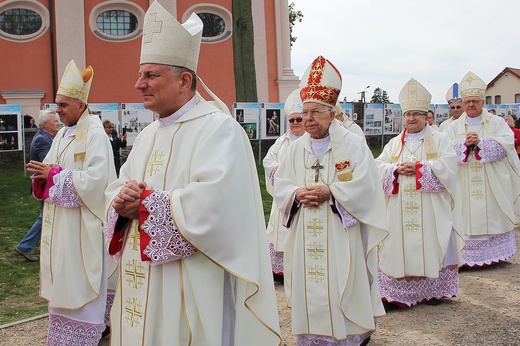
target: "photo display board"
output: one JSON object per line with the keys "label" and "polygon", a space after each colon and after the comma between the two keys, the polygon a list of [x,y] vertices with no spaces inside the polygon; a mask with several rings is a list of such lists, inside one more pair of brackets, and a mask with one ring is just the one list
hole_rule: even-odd
{"label": "photo display board", "polygon": [[17,104],[4,104],[0,106],[0,151],[19,151],[23,149],[22,143],[23,137],[22,114],[21,116],[22,110],[21,105]]}
{"label": "photo display board", "polygon": [[284,103],[262,103],[261,106],[261,139],[275,139],[281,136],[285,132],[286,128],[286,122],[284,111],[283,112]]}
{"label": "photo display board", "polygon": [[365,136],[378,135],[382,135],[383,122],[383,118],[384,104],[368,103],[370,104],[365,104],[364,123],[364,128]]}
{"label": "photo display board", "polygon": [[100,117],[101,121],[109,120],[114,124],[116,129],[119,134],[120,132],[119,107],[119,106],[117,103],[92,103],[87,105],[92,114],[96,114]]}
{"label": "photo display board", "polygon": [[235,119],[242,127],[250,140],[255,140],[259,139],[259,125],[260,107],[259,103],[233,103],[233,115]]}
{"label": "photo display board", "polygon": [[351,103],[340,103],[342,109],[345,115],[352,120],[358,120],[353,118],[353,104]]}
{"label": "photo display board", "polygon": [[403,121],[402,112],[401,108],[399,104],[384,104],[384,126],[383,130],[384,134],[397,134],[401,132]]}
{"label": "photo display board", "polygon": [[121,103],[121,130],[122,135],[127,134],[127,145],[133,145],[134,142],[138,134],[148,125],[155,120],[154,113],[151,111],[146,109],[142,103]]}
{"label": "photo display board", "polygon": [[449,119],[450,118],[449,105],[447,104],[436,104],[433,111],[434,111],[435,117],[435,124],[439,125],[444,121]]}

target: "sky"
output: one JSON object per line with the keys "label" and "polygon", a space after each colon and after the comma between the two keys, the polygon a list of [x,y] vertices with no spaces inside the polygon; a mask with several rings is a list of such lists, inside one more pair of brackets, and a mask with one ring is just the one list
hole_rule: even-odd
{"label": "sky", "polygon": [[291,50],[292,68],[299,78],[317,56],[321,55],[330,61],[341,72],[343,84],[339,100],[351,101],[360,99],[360,92],[366,90],[366,100],[369,101],[376,87],[386,90],[391,102],[398,103],[399,92],[410,78],[417,79],[432,95],[432,103],[446,103],[445,97],[447,89],[454,83],[458,83],[468,71],[472,71],[488,83],[506,67],[520,68],[520,0],[312,0],[288,0],[295,3],[295,9],[303,12],[303,21],[295,24],[293,34],[297,39]]}

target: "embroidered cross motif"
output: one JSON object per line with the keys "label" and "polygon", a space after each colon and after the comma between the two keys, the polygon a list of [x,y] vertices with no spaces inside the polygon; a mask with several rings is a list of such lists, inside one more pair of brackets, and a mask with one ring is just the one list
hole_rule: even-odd
{"label": "embroidered cross motif", "polygon": [[415,197],[417,193],[417,191],[414,184],[409,184],[405,187],[404,191],[407,195],[409,197]]}
{"label": "embroidered cross motif", "polygon": [[149,175],[152,176],[158,173],[160,166],[162,166],[164,162],[163,159],[164,154],[158,150],[155,150],[152,159],[148,162],[148,166],[147,170]]}
{"label": "embroidered cross motif", "polygon": [[482,190],[477,190],[473,191],[471,195],[473,200],[479,200],[483,199],[484,195]]}
{"label": "embroidered cross motif", "polygon": [[470,165],[470,169],[475,173],[479,173],[481,171],[482,167],[482,165],[478,162],[474,162]]}
{"label": "embroidered cross motif", "polygon": [[313,282],[317,283],[321,283],[325,278],[325,270],[320,266],[316,265],[312,265],[308,271],[309,279]]}
{"label": "embroidered cross motif", "polygon": [[483,183],[483,179],[479,176],[475,176],[471,178],[471,182],[473,186],[481,186]]}
{"label": "embroidered cross motif", "polygon": [[315,237],[320,234],[322,233],[324,226],[323,228],[323,223],[322,221],[315,218],[314,218],[309,222],[307,224],[307,229],[311,235]]}
{"label": "embroidered cross motif", "polygon": [[312,243],[308,245],[307,250],[312,259],[319,259],[323,257],[324,253],[325,252],[322,244],[316,242],[312,242]]}
{"label": "embroidered cross motif", "polygon": [[144,268],[141,263],[137,265],[137,261],[135,260],[131,260],[126,263],[127,270],[126,268],[125,270],[125,274],[127,283],[131,286],[136,289],[137,289],[139,285],[139,289],[144,284],[143,281],[145,278]]}
{"label": "embroidered cross motif", "polygon": [[418,221],[414,219],[410,220],[407,220],[405,223],[405,228],[407,232],[416,232],[420,230],[420,225]]}
{"label": "embroidered cross motif", "polygon": [[403,154],[404,161],[407,162],[413,162],[417,161],[419,157],[417,153],[413,152],[415,153],[409,153]]}
{"label": "embroidered cross motif", "polygon": [[41,242],[41,248],[45,249],[46,251],[50,251],[50,237],[46,235],[47,236],[42,237]]}
{"label": "embroidered cross motif", "polygon": [[130,233],[129,231],[128,237],[129,241],[128,243],[128,247],[132,250],[137,251],[139,248],[139,244],[138,240],[140,239],[140,235],[138,230],[135,228],[134,227]]}
{"label": "embroidered cross motif", "polygon": [[80,131],[77,135],[78,139],[81,139],[82,140],[86,138],[86,131]]}
{"label": "embroidered cross motif", "polygon": [[405,212],[408,214],[414,215],[418,213],[419,209],[419,207],[418,203],[414,202],[406,202],[405,205]]}
{"label": "embroidered cross motif", "polygon": [[132,327],[136,326],[136,325],[140,324],[142,317],[142,306],[140,302],[138,302],[137,298],[131,298],[126,301],[125,313],[126,311],[127,315],[125,318],[128,324]]}
{"label": "embroidered cross motif", "polygon": [[47,227],[51,227],[52,225],[52,216],[48,214],[48,215],[45,216],[45,218],[44,222]]}
{"label": "embroidered cross motif", "polygon": [[315,171],[315,173],[314,182],[318,182],[319,174],[319,170],[324,168],[323,166],[319,164],[319,160],[316,160],[315,164],[309,168],[316,170]]}
{"label": "embroidered cross motif", "polygon": [[150,13],[149,18],[148,16],[148,21],[145,23],[143,33],[143,43],[149,43],[152,41],[154,32],[155,33],[160,33],[162,29],[162,25],[163,21],[156,21],[157,14],[156,12],[154,13]]}

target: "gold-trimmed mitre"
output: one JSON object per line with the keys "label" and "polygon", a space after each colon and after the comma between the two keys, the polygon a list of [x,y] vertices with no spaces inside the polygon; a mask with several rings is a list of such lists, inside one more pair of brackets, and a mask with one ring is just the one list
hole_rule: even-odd
{"label": "gold-trimmed mitre", "polygon": [[297,113],[301,113],[303,109],[303,105],[301,100],[300,95],[299,89],[296,89],[290,93],[285,102],[284,107],[284,112],[287,117],[288,117],[292,114]]}
{"label": "gold-trimmed mitre", "polygon": [[399,96],[399,100],[403,114],[408,111],[413,110],[427,112],[429,108],[431,100],[431,95],[424,86],[414,79],[412,77],[405,85],[400,92]]}
{"label": "gold-trimmed mitre", "polygon": [[306,70],[303,75],[300,85],[300,96],[303,104],[310,102],[316,102],[333,108],[338,100],[342,85],[342,80],[341,75],[333,64],[322,56],[318,56]]}
{"label": "gold-trimmed mitre", "polygon": [[74,60],[71,60],[65,69],[65,70],[58,89],[57,94],[69,97],[87,103],[88,98],[93,78],[94,72],[92,66],[88,66],[82,73],[78,68]]}
{"label": "gold-trimmed mitre", "polygon": [[453,102],[458,102],[462,101],[461,97],[459,93],[459,85],[458,83],[454,83],[448,90],[446,93],[446,100],[448,104],[452,103]]}
{"label": "gold-trimmed mitre", "polygon": [[484,100],[485,94],[487,87],[486,83],[478,76],[472,72],[470,70],[463,78],[459,84],[460,94],[463,100],[465,97],[476,96]]}
{"label": "gold-trimmed mitre", "polygon": [[140,64],[153,63],[187,68],[196,73],[198,61],[203,27],[203,22],[194,12],[185,23],[181,24],[162,6],[155,0],[145,14],[140,59]]}

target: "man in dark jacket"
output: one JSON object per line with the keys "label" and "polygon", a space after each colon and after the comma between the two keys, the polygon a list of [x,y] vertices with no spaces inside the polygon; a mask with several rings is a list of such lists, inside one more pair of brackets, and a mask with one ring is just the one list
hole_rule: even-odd
{"label": "man in dark jacket", "polygon": [[[51,146],[54,137],[58,131],[58,118],[55,112],[50,110],[44,110],[40,112],[37,122],[39,129],[32,140],[30,150],[30,160],[43,161]],[[38,218],[31,228],[17,245],[14,250],[24,257],[29,261],[33,262],[39,259],[31,253],[38,243],[41,235],[42,211],[44,200],[40,201],[40,202],[40,214]]]}

